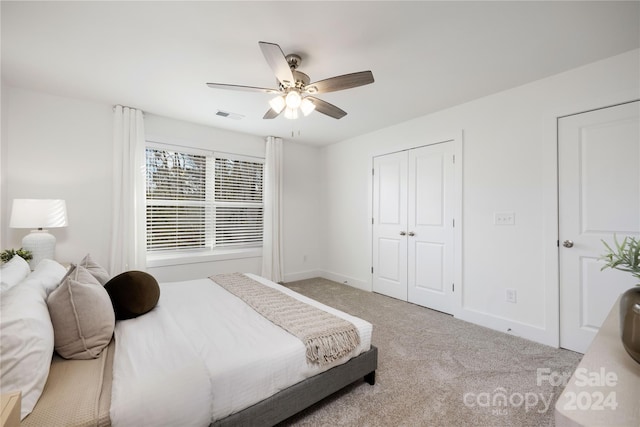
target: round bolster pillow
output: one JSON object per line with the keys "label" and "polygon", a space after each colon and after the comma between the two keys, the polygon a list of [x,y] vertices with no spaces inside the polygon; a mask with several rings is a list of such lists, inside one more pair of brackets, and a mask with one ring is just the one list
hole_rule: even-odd
{"label": "round bolster pillow", "polygon": [[116,320],[123,320],[136,317],[151,311],[156,305],[159,299],[160,293],[160,289],[158,283],[155,278],[146,272],[138,271],[127,271],[116,276],[109,280],[104,286],[112,302],[115,314]]}

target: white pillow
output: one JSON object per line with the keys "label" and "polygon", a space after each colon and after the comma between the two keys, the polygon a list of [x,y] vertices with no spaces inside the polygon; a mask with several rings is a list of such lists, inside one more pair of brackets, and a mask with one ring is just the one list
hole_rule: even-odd
{"label": "white pillow", "polygon": [[41,288],[45,291],[45,297],[49,295],[52,291],[58,287],[66,273],[67,269],[56,261],[49,259],[44,259],[39,262],[34,271],[30,273],[21,285],[35,286]]}
{"label": "white pillow", "polygon": [[35,286],[24,286],[20,285],[3,292],[0,302],[0,373],[0,390],[2,394],[18,390],[22,391],[21,419],[25,418],[32,411],[40,396],[47,380],[54,347],[54,333],[47,306],[42,288]]}
{"label": "white pillow", "polygon": [[0,268],[0,293],[7,290],[19,283],[30,273],[30,268],[28,262],[18,255],[15,255]]}

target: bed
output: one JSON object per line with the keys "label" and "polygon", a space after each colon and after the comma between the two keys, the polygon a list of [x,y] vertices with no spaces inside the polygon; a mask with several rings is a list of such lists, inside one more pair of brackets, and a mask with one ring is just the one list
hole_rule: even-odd
{"label": "bed", "polygon": [[[87,360],[66,360],[54,354],[44,387],[31,413],[23,419],[21,425],[112,425],[116,426],[143,425],[209,425],[220,426],[243,425],[275,425],[350,384],[362,380],[374,385],[378,351],[371,343],[372,324],[321,304],[258,276],[246,274],[251,280],[350,322],[357,330],[361,342],[348,354],[324,364],[308,363],[305,346],[300,340],[277,326],[209,278],[160,284],[160,299],[152,311],[136,318],[116,322],[114,338],[98,357]],[[46,297],[54,287],[54,277],[65,273],[57,268],[57,274],[48,274],[47,279],[30,280],[30,287],[37,288],[39,282],[44,292],[21,292]],[[3,310],[7,301],[11,303],[12,298],[2,298]],[[6,326],[3,312],[3,333]]]}

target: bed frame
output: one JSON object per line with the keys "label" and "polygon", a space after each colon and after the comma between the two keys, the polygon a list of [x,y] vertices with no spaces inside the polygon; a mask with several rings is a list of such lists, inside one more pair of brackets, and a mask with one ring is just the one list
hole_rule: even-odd
{"label": "bed frame", "polygon": [[[99,358],[88,360],[66,360],[54,354],[48,378],[41,396],[32,413],[20,423],[22,427],[49,425],[82,426],[87,425],[110,426],[110,413],[112,385],[112,368],[115,351],[115,342],[113,338],[108,347],[101,353]],[[293,385],[245,409],[214,422],[211,426],[273,426],[285,420],[349,385],[363,379],[370,385],[375,385],[375,372],[377,368],[378,350],[375,346],[371,345],[370,349],[342,364]]]}
{"label": "bed frame", "polygon": [[372,345],[369,351],[365,352],[345,363],[320,374],[316,375],[281,391],[272,396],[245,409],[213,423],[212,427],[247,426],[261,426],[270,427],[290,417],[349,385],[361,379],[371,385],[375,385],[375,371],[377,367],[377,357],[378,351],[376,347]]}
{"label": "bed frame", "polygon": [[[48,379],[44,391],[33,412],[20,423],[24,427],[48,425],[84,426],[88,424],[105,427],[110,426],[109,411],[111,395],[111,368],[115,349],[113,339],[109,347],[98,359],[84,360],[67,360],[54,355]],[[370,384],[374,385],[378,350],[374,345],[369,350],[341,365],[297,383],[254,405],[213,423],[213,427],[222,426],[272,426],[292,416],[347,386],[361,379]],[[98,387],[95,383],[95,369],[103,380]]]}

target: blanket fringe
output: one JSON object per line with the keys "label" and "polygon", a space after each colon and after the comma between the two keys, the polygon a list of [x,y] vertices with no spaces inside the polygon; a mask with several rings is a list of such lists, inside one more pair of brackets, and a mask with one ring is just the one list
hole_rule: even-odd
{"label": "blanket fringe", "polygon": [[323,364],[328,364],[347,356],[353,348],[357,347],[360,343],[360,337],[356,330],[345,330],[325,335],[309,338],[305,344],[307,349],[306,353],[307,359],[313,362]]}

